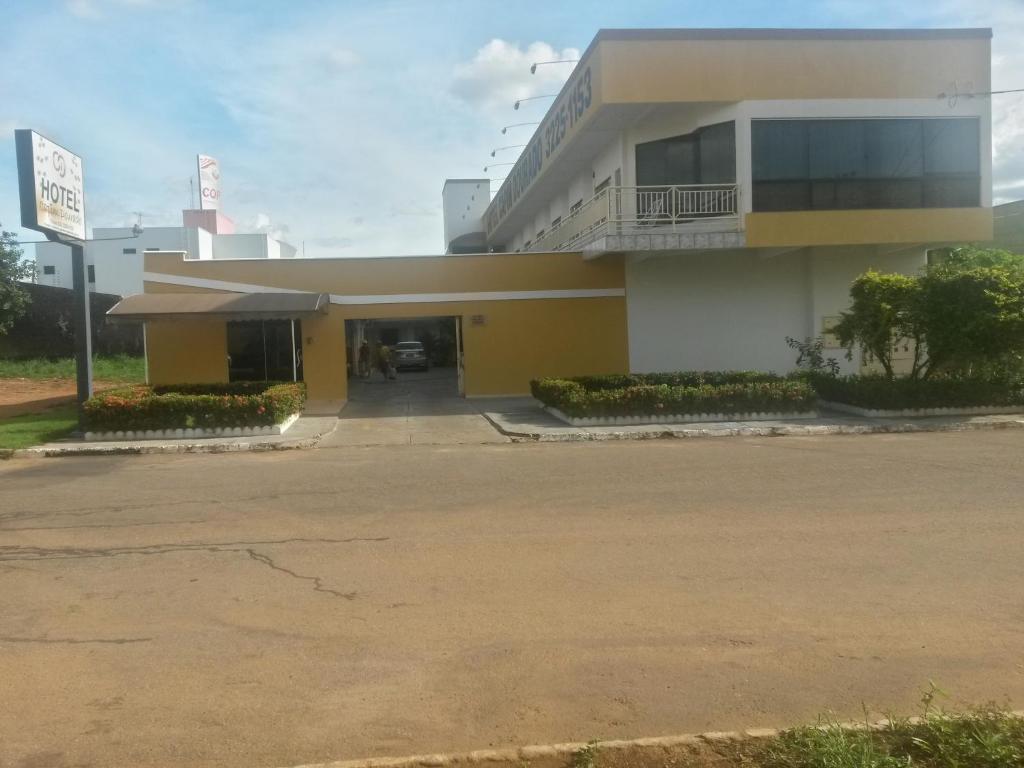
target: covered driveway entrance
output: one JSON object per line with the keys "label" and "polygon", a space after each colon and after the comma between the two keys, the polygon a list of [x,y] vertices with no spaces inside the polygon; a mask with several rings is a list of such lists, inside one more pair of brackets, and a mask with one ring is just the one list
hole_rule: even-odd
{"label": "covered driveway entrance", "polygon": [[453,368],[432,368],[426,372],[400,372],[396,380],[386,380],[378,375],[368,381],[353,377],[349,379],[349,401],[341,413],[337,429],[320,443],[318,447],[331,447],[361,445],[475,444],[508,442],[483,415],[483,409],[490,405],[490,400],[477,401],[459,396],[457,386],[457,371]]}

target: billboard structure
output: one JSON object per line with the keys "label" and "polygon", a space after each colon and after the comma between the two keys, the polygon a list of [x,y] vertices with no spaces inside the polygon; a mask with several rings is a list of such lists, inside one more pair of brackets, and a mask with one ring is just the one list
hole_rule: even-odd
{"label": "billboard structure", "polygon": [[218,161],[211,156],[199,154],[197,158],[199,184],[200,188],[200,210],[219,210],[220,190],[220,174]]}
{"label": "billboard structure", "polygon": [[52,240],[68,239],[82,241],[86,238],[84,199],[83,164],[80,157],[33,130],[19,129],[15,134],[21,208],[23,227],[41,232]]}

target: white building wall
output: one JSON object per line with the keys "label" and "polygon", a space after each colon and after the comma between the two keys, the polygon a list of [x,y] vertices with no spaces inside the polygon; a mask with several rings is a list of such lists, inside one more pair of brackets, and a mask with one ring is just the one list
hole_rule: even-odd
{"label": "white building wall", "polygon": [[[643,259],[634,257],[627,260],[626,281],[630,365],[632,372],[753,369],[786,373],[794,368],[796,354],[785,343],[787,335],[799,339],[821,335],[823,317],[834,316],[849,307],[849,286],[858,275],[873,267],[882,271],[914,273],[924,266],[925,256],[922,250],[891,253],[872,247],[798,249],[774,256],[755,249],[659,256]],[[828,355],[836,358],[846,372],[854,372],[857,363],[846,361],[842,349],[830,349]]]}
{"label": "white building wall", "polygon": [[[186,258],[205,260],[215,258],[272,258],[293,256],[296,250],[289,244],[274,240],[265,234],[237,235],[214,235],[203,229],[179,227],[155,227],[144,229],[138,237],[133,237],[131,228],[95,228],[85,247],[85,262],[93,267],[96,283],[90,283],[90,289],[97,292],[125,296],[143,292],[144,252],[149,250],[186,252]],[[67,288],[73,288],[70,248],[57,243],[36,244],[36,278],[38,283]],[[53,266],[55,275],[44,274],[46,266]]]}

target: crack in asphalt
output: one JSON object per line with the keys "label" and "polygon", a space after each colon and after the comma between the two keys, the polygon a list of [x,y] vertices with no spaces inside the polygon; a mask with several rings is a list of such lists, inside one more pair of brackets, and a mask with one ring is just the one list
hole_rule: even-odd
{"label": "crack in asphalt", "polygon": [[303,575],[281,566],[275,563],[272,558],[265,554],[257,552],[254,549],[248,548],[245,551],[251,559],[264,564],[274,570],[282,572],[298,579],[312,582],[314,591],[322,592],[351,601],[358,595],[355,591],[344,593],[324,586],[320,577]]}
{"label": "crack in asphalt", "polygon": [[269,555],[256,551],[255,546],[280,545],[294,543],[314,543],[341,544],[363,542],[386,542],[391,537],[353,537],[344,539],[312,538],[294,538],[274,540],[185,544],[166,544],[131,547],[86,549],[82,548],[49,548],[22,546],[0,546],[0,563],[76,559],[104,558],[135,555],[146,556],[182,552],[221,552],[244,553],[252,560],[298,580],[311,582],[315,591],[352,601],[359,594],[355,591],[344,592],[327,587],[319,576],[301,574],[279,565]]}
{"label": "crack in asphalt", "polygon": [[100,505],[91,507],[78,507],[68,510],[50,510],[42,512],[35,508],[0,513],[0,521],[10,521],[27,518],[41,518],[51,516],[84,516],[107,512],[115,513],[141,509],[150,510],[155,507],[163,508],[196,505],[208,506],[213,505],[240,504],[258,501],[276,501],[307,496],[338,496],[338,489],[306,489],[284,492],[256,494],[249,496],[238,496],[227,499],[207,498],[170,500],[163,499],[131,504]]}
{"label": "crack in asphalt", "polygon": [[364,542],[370,543],[388,541],[390,537],[354,537],[342,539],[296,537],[276,540],[236,541],[208,543],[202,542],[190,544],[156,544],[133,547],[91,548],[50,548],[26,546],[0,546],[0,562],[101,558],[136,555],[144,556],[165,554],[174,552],[201,551],[217,552],[222,551],[244,552],[249,547],[298,543],[314,543],[337,544]]}
{"label": "crack in asphalt", "polygon": [[149,642],[155,638],[150,637],[128,638],[97,638],[93,639],[73,638],[53,638],[43,637],[37,638],[13,636],[0,636],[0,643],[27,643],[50,644],[109,644],[118,645]]}
{"label": "crack in asphalt", "polygon": [[203,524],[208,520],[182,520],[180,521],[154,522],[136,522],[101,524],[91,524],[60,526],[35,526],[7,527],[0,525],[0,532],[56,530],[93,529],[93,528],[108,529],[132,527],[178,525],[195,524]]}

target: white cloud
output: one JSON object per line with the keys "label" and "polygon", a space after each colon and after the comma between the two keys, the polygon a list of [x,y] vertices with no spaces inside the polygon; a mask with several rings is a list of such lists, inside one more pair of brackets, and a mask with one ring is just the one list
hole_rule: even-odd
{"label": "white cloud", "polygon": [[457,66],[451,88],[453,94],[469,104],[496,110],[507,109],[517,100],[528,96],[557,93],[574,65],[570,63],[549,65],[538,67],[535,74],[530,73],[531,65],[537,62],[580,59],[580,51],[575,48],[557,49],[545,42],[535,42],[524,48],[515,43],[499,39],[493,39],[477,51],[472,60]]}

